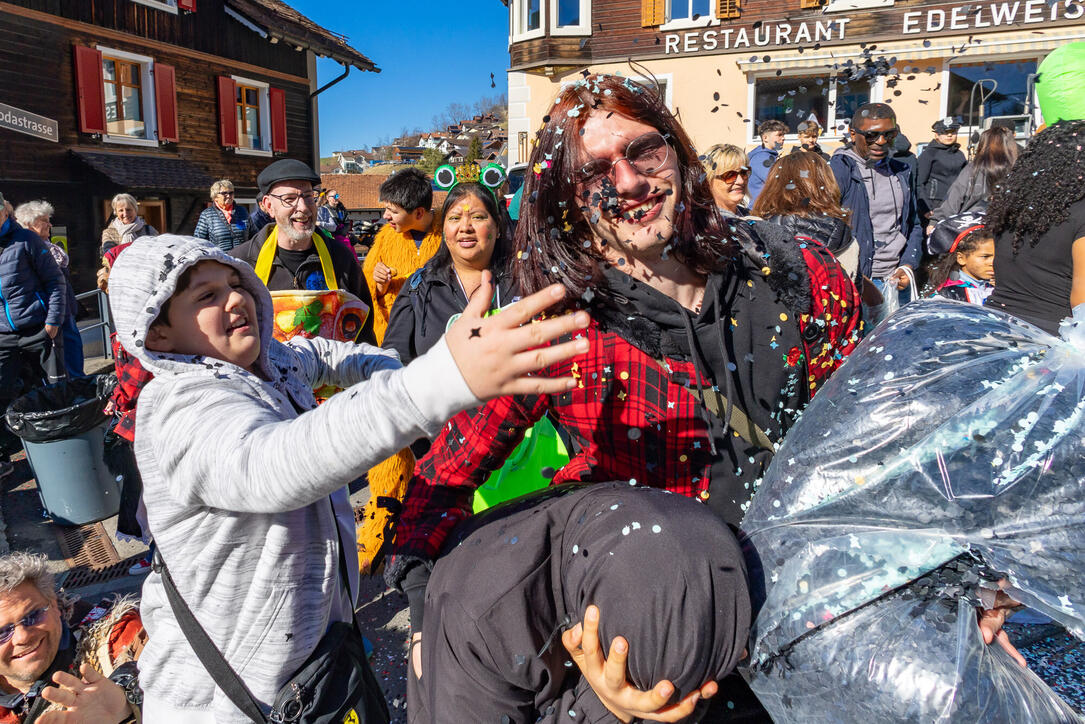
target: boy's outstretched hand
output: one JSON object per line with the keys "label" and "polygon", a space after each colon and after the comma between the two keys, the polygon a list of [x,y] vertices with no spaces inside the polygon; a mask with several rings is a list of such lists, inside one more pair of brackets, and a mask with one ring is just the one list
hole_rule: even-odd
{"label": "boy's outstretched hand", "polygon": [[604,658],[598,635],[599,611],[595,605],[588,605],[582,623],[562,633],[562,641],[585,679],[607,709],[623,722],[631,722],[634,718],[663,722],[677,722],[691,715],[699,700],[711,698],[719,689],[715,682],[706,682],[698,691],[692,692],[676,703],[670,703],[674,690],[673,684],[666,680],[660,681],[649,691],[638,690],[627,678],[628,641],[619,636],[613,639],[608,656]]}
{"label": "boy's outstretched hand", "polygon": [[547,345],[554,339],[586,327],[590,316],[583,311],[532,323],[532,319],[564,297],[565,291],[561,285],[552,285],[502,310],[500,314],[486,316],[493,293],[492,275],[487,270],[483,275],[481,285],[460,317],[448,330],[445,337],[448,348],[471,391],[481,400],[512,394],[553,394],[563,392],[574,386],[575,380],[570,377],[554,378],[531,376],[533,372],[587,351],[589,345],[586,339],[577,339],[557,345]]}

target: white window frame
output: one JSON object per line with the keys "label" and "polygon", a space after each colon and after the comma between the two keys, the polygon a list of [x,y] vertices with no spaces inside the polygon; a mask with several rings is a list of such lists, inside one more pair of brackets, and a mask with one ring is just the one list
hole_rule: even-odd
{"label": "white window frame", "polygon": [[664,81],[666,85],[664,90],[663,97],[664,102],[667,107],[672,113],[674,112],[673,95],[673,85],[674,87],[673,73],[659,73],[652,76],[635,75],[627,76],[631,81],[648,86],[653,85],[655,81]]}
{"label": "white window frame", "polygon": [[559,0],[547,0],[550,4],[550,32],[552,36],[582,36],[591,35],[591,0],[578,0],[580,8],[580,23],[576,25],[558,26]]}
{"label": "white window frame", "polygon": [[160,145],[158,138],[153,67],[155,59],[148,57],[99,45],[95,48],[105,57],[113,58],[139,64],[140,70],[143,116],[145,127],[145,138],[138,138],[124,135],[104,133],[102,137],[103,142],[107,143],[148,147],[156,147]]}
{"label": "white window frame", "polygon": [[824,14],[859,11],[879,8],[890,7],[894,6],[894,0],[831,0],[821,9]]}
{"label": "white window frame", "polygon": [[177,0],[130,0],[133,2],[170,13],[175,15],[179,13],[179,10],[177,4]]}
{"label": "white window frame", "polygon": [[[265,157],[274,156],[271,147],[271,127],[269,97],[269,83],[239,76],[230,76],[236,84],[256,88],[260,95],[260,118],[261,136],[263,148],[259,149],[243,148],[239,145],[234,151],[238,155]],[[232,104],[236,115],[236,94]],[[240,145],[240,128],[238,128],[238,141]]]}
{"label": "white window frame", "polygon": [[[1007,62],[1026,62],[1034,59],[1038,67],[1046,56],[1046,52],[1042,51],[1021,52],[1015,53],[1011,52],[994,54],[980,58],[962,56],[957,64],[966,65],[973,65],[979,60],[987,64]],[[949,91],[951,68],[954,64],[950,58],[945,58],[942,65],[940,97],[940,119],[949,116]],[[1038,100],[1036,96],[1035,84],[1032,89],[1033,122],[1038,125],[1041,121]],[[963,125],[958,129],[958,137],[968,139],[973,132],[978,132],[982,130],[979,126]]]}
{"label": "white window frame", "polygon": [[[695,20],[688,18],[682,18],[671,20],[671,6],[672,0],[667,0],[665,12],[666,22],[659,27],[660,32],[689,29],[702,28],[720,25],[720,20],[715,17],[714,4],[719,0],[710,0],[709,5],[709,11],[704,15]],[[693,0],[684,0],[689,4]]]}
{"label": "white window frame", "polygon": [[547,14],[546,6],[548,0],[540,0],[539,28],[531,30],[521,30],[526,20],[526,7],[528,0],[511,0],[510,22],[511,26],[511,42],[519,42],[545,36],[547,27]]}
{"label": "white window frame", "polygon": [[[825,125],[819,140],[839,142],[845,140],[848,131],[840,132],[836,129],[840,121],[850,121],[850,118],[838,118],[836,114],[837,106],[837,84],[831,82],[831,74],[827,72],[813,72],[818,68],[795,68],[790,71],[786,70],[779,76],[775,75],[775,70],[751,72],[747,75],[748,88],[746,117],[749,118],[746,141],[747,145],[760,142],[760,137],[756,132],[756,84],[758,80],[769,80],[793,78],[809,78],[824,77],[829,86],[829,92],[827,96],[827,117],[822,121]],[[881,102],[883,91],[881,79],[870,82],[870,102]],[[787,133],[784,142],[798,143],[798,133]]]}

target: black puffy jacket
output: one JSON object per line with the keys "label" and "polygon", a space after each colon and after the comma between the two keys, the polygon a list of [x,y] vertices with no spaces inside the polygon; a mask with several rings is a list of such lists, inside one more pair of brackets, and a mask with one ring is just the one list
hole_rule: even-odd
{"label": "black puffy jacket", "polygon": [[945,199],[951,186],[967,163],[966,158],[958,143],[947,145],[935,140],[925,147],[919,158],[917,182],[917,188],[921,203],[920,210],[921,217],[925,217],[927,213],[938,208]]}

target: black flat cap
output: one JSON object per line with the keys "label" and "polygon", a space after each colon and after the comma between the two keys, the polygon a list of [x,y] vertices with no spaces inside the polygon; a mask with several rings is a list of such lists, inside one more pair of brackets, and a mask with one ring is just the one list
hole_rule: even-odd
{"label": "black flat cap", "polygon": [[321,183],[321,178],[304,162],[294,159],[281,159],[270,164],[260,173],[257,179],[260,197],[264,196],[277,183],[284,181],[308,181],[315,185]]}

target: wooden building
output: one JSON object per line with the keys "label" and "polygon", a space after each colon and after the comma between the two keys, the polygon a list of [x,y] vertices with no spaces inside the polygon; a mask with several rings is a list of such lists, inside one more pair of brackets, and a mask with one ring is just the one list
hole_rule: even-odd
{"label": "wooden building", "polygon": [[1039,116],[1032,99],[1035,68],[1047,53],[1060,45],[1085,38],[1084,0],[797,0],[502,0],[510,14],[509,125],[510,163],[527,161],[532,138],[562,82],[578,79],[582,71],[617,73],[658,84],[667,102],[701,149],[720,143],[753,146],[757,123],[770,119],[784,120],[792,131],[787,141],[795,143],[798,124],[816,119],[830,148],[841,139],[853,110],[864,101],[883,101],[894,105],[901,128],[917,145],[931,140],[931,124],[950,115],[962,123],[961,139],[991,116]]}
{"label": "wooden building", "polygon": [[120,191],[135,195],[145,220],[163,232],[191,232],[215,179],[232,179],[240,202],[255,201],[257,173],[277,157],[288,156],[319,165],[316,57],[330,57],[346,68],[379,72],[375,65],[338,35],[312,22],[279,0],[0,0],[0,24],[5,30],[5,41],[0,47],[0,192],[14,204],[43,197],[55,206],[54,224],[66,228],[76,290],[93,288],[101,231],[111,218],[110,199]]}

